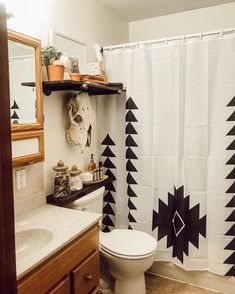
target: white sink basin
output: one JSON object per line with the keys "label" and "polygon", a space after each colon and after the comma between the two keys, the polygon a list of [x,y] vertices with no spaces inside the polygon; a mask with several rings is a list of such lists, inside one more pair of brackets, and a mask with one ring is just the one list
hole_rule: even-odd
{"label": "white sink basin", "polygon": [[35,253],[47,246],[53,238],[53,234],[50,230],[43,228],[29,228],[25,229],[22,229],[16,232],[16,255],[17,259],[22,259],[27,258],[33,253]]}

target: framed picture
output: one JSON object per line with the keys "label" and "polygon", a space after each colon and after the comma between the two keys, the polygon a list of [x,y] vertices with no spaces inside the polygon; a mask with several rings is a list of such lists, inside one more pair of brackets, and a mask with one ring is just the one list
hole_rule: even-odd
{"label": "framed picture", "polygon": [[[62,52],[69,57],[73,57],[78,58],[79,62],[79,69],[81,74],[85,74],[86,72],[86,51],[87,47],[86,44],[69,36],[63,34],[54,30],[49,30],[48,35],[48,45],[54,46],[54,47]],[[68,74],[69,68],[65,70],[65,75],[69,75]],[[66,76],[65,77],[66,80]]]}

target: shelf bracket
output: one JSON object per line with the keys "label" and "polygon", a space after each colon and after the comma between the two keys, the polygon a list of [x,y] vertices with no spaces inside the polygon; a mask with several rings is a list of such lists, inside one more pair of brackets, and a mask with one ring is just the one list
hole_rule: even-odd
{"label": "shelf bracket", "polygon": [[52,91],[44,88],[43,91],[43,92],[46,96],[50,96]]}

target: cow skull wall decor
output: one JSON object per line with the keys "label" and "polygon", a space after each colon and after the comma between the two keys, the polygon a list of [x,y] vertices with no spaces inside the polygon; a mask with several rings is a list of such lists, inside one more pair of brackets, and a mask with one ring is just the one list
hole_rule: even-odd
{"label": "cow skull wall decor", "polygon": [[67,140],[72,144],[81,148],[81,152],[83,152],[85,147],[89,147],[91,143],[91,134],[92,126],[94,119],[94,115],[93,111],[91,107],[90,98],[87,93],[81,93],[78,95],[74,95],[69,101],[67,105],[69,111],[70,123],[71,121],[70,127],[66,131]]}

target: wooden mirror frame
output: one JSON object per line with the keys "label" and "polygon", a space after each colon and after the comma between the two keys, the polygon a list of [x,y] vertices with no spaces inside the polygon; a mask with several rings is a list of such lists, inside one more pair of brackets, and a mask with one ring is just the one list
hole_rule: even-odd
{"label": "wooden mirror frame", "polygon": [[19,133],[21,132],[12,133],[12,141],[19,140],[24,140],[37,138],[38,140],[38,152],[36,153],[29,154],[16,157],[13,157],[12,160],[12,165],[13,167],[20,166],[28,164],[32,164],[43,161],[44,159],[44,131],[42,130],[37,130],[39,131],[23,132]]}
{"label": "wooden mirror frame", "polygon": [[[30,37],[12,30],[8,30],[8,40],[14,41],[34,48],[35,50],[35,71],[36,93],[36,112],[37,122],[35,123],[31,123],[15,125],[11,125],[11,128],[12,132],[22,132],[32,130],[36,130],[43,129],[43,113],[42,92],[42,84],[41,63],[41,44],[40,40]],[[30,81],[24,81],[27,82],[32,82]]]}

